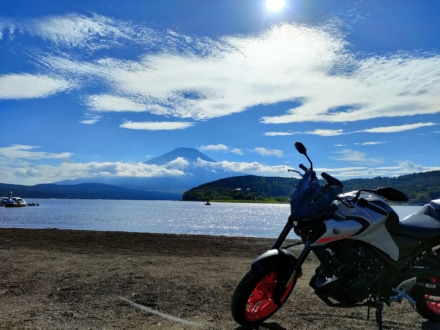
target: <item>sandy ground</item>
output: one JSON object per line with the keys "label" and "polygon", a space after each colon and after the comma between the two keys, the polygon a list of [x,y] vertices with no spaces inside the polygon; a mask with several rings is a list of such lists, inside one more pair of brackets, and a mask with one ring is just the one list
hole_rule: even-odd
{"label": "sandy ground", "polygon": [[[231,317],[230,300],[236,286],[248,269],[252,260],[271,246],[272,240],[264,239],[134,233],[49,230],[0,229],[0,329],[242,329]],[[286,305],[258,329],[377,329],[373,312],[371,318],[367,321],[367,308],[339,309],[328,307],[315,296],[308,284],[311,275],[316,266],[316,260],[311,257],[303,268],[304,273]],[[407,302],[386,307],[384,311],[384,329],[440,329],[439,325],[423,320]]]}

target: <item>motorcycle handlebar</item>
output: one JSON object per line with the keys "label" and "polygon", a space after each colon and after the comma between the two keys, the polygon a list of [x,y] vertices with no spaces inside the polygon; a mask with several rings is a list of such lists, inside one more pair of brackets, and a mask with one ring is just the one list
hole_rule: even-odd
{"label": "motorcycle handlebar", "polygon": [[305,172],[307,172],[308,169],[302,164],[299,164],[299,168],[303,170]]}
{"label": "motorcycle handlebar", "polygon": [[341,181],[340,181],[336,178],[328,174],[329,173],[322,172],[321,175],[323,179],[325,179],[328,184],[332,186],[338,186],[342,188],[344,186]]}

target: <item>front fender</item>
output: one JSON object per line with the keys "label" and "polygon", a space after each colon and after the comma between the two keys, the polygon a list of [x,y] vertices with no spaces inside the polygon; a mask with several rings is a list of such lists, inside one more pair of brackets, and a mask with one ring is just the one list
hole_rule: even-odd
{"label": "front fender", "polygon": [[260,271],[262,272],[277,269],[288,269],[293,270],[293,269],[297,263],[297,257],[291,252],[287,250],[283,249],[271,249],[264,253],[254,260],[250,268],[255,271]]}

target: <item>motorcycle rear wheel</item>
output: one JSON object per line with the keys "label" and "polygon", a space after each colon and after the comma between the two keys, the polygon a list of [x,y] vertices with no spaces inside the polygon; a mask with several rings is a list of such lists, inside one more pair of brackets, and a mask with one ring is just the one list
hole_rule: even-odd
{"label": "motorcycle rear wheel", "polygon": [[258,271],[250,270],[240,282],[236,289],[232,298],[231,307],[232,315],[236,322],[244,326],[254,326],[259,324],[269,318],[279,310],[288,298],[294,287],[297,279],[293,278],[287,285],[287,287],[281,289],[279,302],[275,301],[273,295],[278,283],[277,280],[278,270],[274,270]]}
{"label": "motorcycle rear wheel", "polygon": [[[440,296],[432,296],[428,294],[424,294],[422,298],[416,298],[416,309],[419,314],[423,317],[431,321],[440,322]],[[435,277],[429,278],[429,282],[433,283],[437,283],[440,279]]]}

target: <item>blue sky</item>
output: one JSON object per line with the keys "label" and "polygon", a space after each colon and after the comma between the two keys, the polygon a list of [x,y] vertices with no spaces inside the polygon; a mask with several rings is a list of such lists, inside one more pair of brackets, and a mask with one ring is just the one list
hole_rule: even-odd
{"label": "blue sky", "polygon": [[212,164],[200,162],[201,166],[259,175],[288,176],[287,169],[305,161],[294,149],[294,141],[302,141],[306,146],[317,170],[326,171],[343,180],[355,177],[393,176],[440,169],[440,20],[440,1],[376,0],[361,1],[287,0],[278,10],[270,9],[266,0],[162,0],[98,1],[19,0],[0,3],[0,182],[31,185],[85,177],[114,176],[137,176],[142,177],[184,175],[188,164],[182,158],[163,166],[146,165],[142,163],[179,147],[194,147],[219,162]]}

